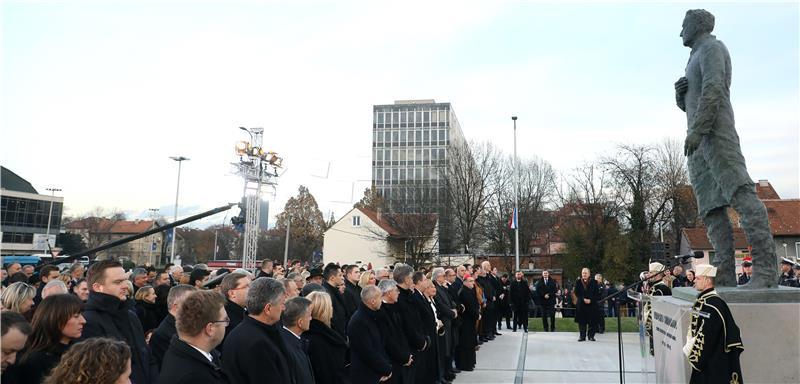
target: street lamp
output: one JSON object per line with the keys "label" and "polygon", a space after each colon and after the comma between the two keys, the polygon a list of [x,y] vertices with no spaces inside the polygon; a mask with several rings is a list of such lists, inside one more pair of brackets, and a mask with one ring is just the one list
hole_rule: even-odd
{"label": "street lamp", "polygon": [[[49,235],[51,224],[53,205],[54,196],[55,192],[59,192],[63,190],[56,188],[46,188],[47,191],[51,191],[52,192],[49,210],[48,221],[46,233],[46,239],[48,247],[50,246],[49,243]],[[47,249],[45,249],[45,252],[47,252]]]}
{"label": "street lamp", "polygon": [[[155,238],[152,234],[150,237],[149,252],[148,261],[150,265],[153,265],[152,256],[154,250],[155,242]],[[158,208],[151,208],[147,210],[151,211],[150,212],[150,215],[153,220],[155,225],[156,220],[159,210]]]}
{"label": "street lamp", "polygon": [[516,133],[517,129],[516,128],[517,116],[512,116],[514,136],[514,156],[513,160],[514,166],[514,210],[512,214],[512,222],[515,232],[515,266],[514,270],[520,270],[519,249],[519,228],[518,195],[519,180],[518,179],[519,175],[517,155]]}
{"label": "street lamp", "polygon": [[[178,203],[180,183],[181,165],[183,161],[187,161],[191,159],[181,156],[175,157],[169,157],[173,160],[178,162],[178,175],[177,180],[176,195],[174,215],[174,219],[173,223],[177,221],[177,217]],[[176,227],[173,227],[172,232],[172,243],[171,248],[170,263],[174,263],[175,250],[176,236]]]}

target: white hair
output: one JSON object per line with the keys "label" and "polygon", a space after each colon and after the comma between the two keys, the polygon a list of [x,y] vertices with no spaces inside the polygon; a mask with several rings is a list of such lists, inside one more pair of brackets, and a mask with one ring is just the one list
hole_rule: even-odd
{"label": "white hair", "polygon": [[65,283],[60,280],[56,279],[48,282],[45,286],[42,291],[42,299],[43,299],[49,296],[60,294],[69,294]]}

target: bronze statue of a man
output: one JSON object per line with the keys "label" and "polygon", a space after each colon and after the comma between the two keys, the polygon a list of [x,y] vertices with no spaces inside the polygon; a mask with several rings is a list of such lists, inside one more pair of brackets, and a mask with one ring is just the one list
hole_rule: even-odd
{"label": "bronze statue of a man", "polygon": [[691,51],[684,76],[675,83],[677,105],[687,113],[688,129],[685,144],[685,154],[688,158],[689,173],[696,197],[700,216],[707,227],[707,234],[716,252],[711,263],[718,268],[716,286],[736,287],[733,229],[726,210],[729,205],[739,213],[741,224],[752,247],[753,271],[752,279],[743,288],[766,288],[776,286],[777,264],[766,208],[756,195],[754,184],[748,174],[734,123],[734,115],[730,100],[731,62],[727,47],[712,34],[714,26],[714,15],[704,10],[688,10],[684,19],[681,34],[684,46],[690,47]]}

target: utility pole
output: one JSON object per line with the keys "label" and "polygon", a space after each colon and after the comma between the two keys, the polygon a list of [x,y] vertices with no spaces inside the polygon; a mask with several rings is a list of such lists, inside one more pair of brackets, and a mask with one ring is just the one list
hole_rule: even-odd
{"label": "utility pole", "polygon": [[[174,218],[173,222],[177,221],[178,202],[179,196],[180,181],[181,169],[181,165],[183,161],[187,161],[191,159],[181,156],[175,157],[169,157],[173,160],[178,162],[178,174],[177,181],[176,194],[174,214]],[[175,251],[175,243],[177,242],[176,233],[176,227],[173,227],[172,232],[172,243],[171,248],[170,263],[174,263]]]}
{"label": "utility pole", "polygon": [[[50,247],[49,240],[49,235],[50,231],[52,214],[53,206],[54,195],[56,191],[61,191],[61,189],[57,188],[47,188],[45,189],[52,192],[49,210],[48,221],[46,233],[46,241],[48,248]],[[48,249],[45,249],[44,252],[47,253]]]}
{"label": "utility pole", "polygon": [[519,223],[518,200],[518,190],[519,184],[518,175],[519,177],[518,168],[516,134],[516,124],[517,118],[516,116],[512,116],[514,127],[514,154],[513,158],[514,166],[514,210],[512,219],[515,229],[515,270],[519,270],[520,266],[519,253]]}
{"label": "utility pole", "polygon": [[287,266],[288,260],[289,240],[290,236],[291,218],[291,217],[287,212],[287,222],[286,237],[285,241],[284,260],[283,264],[286,269],[288,270],[288,264]]}

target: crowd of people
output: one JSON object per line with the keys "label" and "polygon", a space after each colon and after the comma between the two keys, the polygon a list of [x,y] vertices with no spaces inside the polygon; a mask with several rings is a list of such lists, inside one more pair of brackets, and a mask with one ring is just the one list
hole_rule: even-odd
{"label": "crowd of people", "polygon": [[[623,288],[584,268],[579,279],[559,285],[546,269],[532,285],[521,272],[500,275],[488,262],[416,270],[403,263],[379,269],[333,264],[309,268],[297,262],[284,266],[265,260],[256,274],[245,270],[209,269],[206,265],[170,266],[161,272],[150,266],[126,271],[119,262],[108,260],[94,262],[87,270],[79,262],[62,271],[50,264],[36,269],[12,264],[5,269],[2,290],[2,383],[258,383],[268,377],[274,383],[449,383],[462,371],[474,370],[479,347],[497,338],[502,328],[528,333],[529,316],[541,317],[544,332],[556,331],[556,317],[573,317],[579,326],[578,342],[595,340],[595,335],[604,332],[604,317],[631,313],[635,306],[625,295],[603,301]],[[636,290],[651,295],[671,295],[671,288],[695,286],[695,271],[652,263]],[[784,259],[780,284],[796,286],[795,264]],[[752,263],[745,259],[738,283],[745,284],[752,271]],[[649,308],[645,304],[643,318],[650,335]]]}
{"label": "crowd of people", "polygon": [[[334,264],[307,269],[298,262],[283,266],[265,260],[256,274],[242,269],[212,271],[202,263],[191,267],[171,266],[160,272],[151,267],[137,267],[127,272],[117,260],[95,261],[87,270],[78,262],[63,272],[49,264],[36,271],[11,264],[5,271],[2,296],[2,383],[261,383],[267,378],[272,383],[450,383],[458,373],[475,369],[477,349],[498,337],[505,318],[506,327],[527,332],[528,312],[533,292],[520,273],[511,281],[485,261],[480,265],[464,265],[416,270],[405,263],[376,269]],[[556,285],[543,279],[542,293],[555,306]]]}

